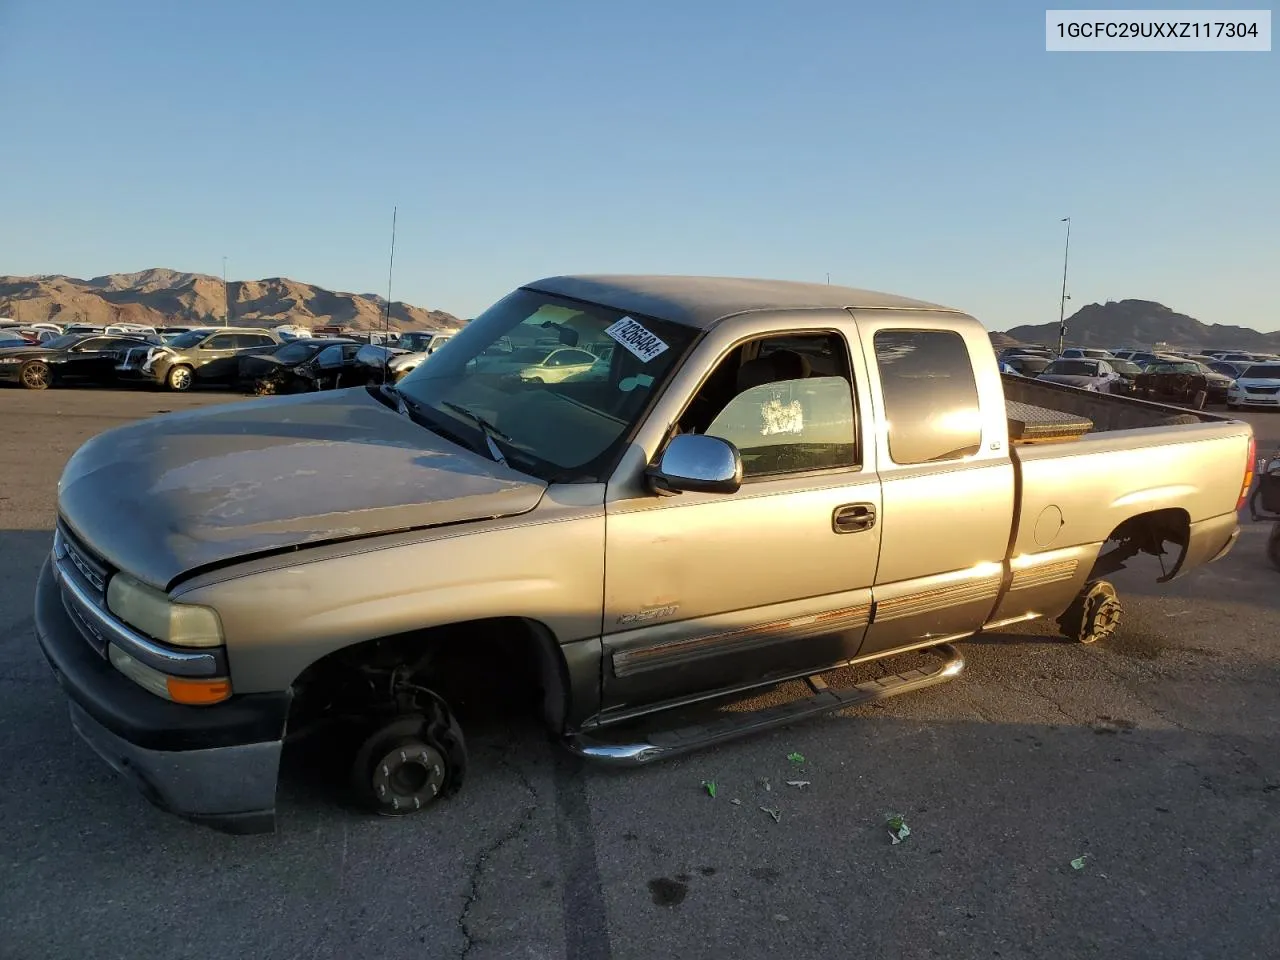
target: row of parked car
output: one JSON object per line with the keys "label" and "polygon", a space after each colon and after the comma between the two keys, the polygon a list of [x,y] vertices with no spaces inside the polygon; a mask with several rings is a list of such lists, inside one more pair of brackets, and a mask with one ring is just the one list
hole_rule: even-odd
{"label": "row of parked car", "polygon": [[999,354],[1001,369],[1008,374],[1060,383],[1092,391],[1135,396],[1145,399],[1196,405],[1223,404],[1229,409],[1280,407],[1280,355],[1224,350],[1201,353],[1068,348],[1059,355],[1048,347],[1020,346],[1007,348]]}
{"label": "row of parked car", "polygon": [[253,393],[295,392],[355,385],[377,379],[396,380],[406,375],[450,338],[447,331],[412,331],[396,333],[339,332],[331,328],[309,329],[291,326],[271,328],[231,327],[148,327],[126,324],[106,326],[73,325],[61,330],[54,324],[20,325],[0,322],[0,382],[9,381],[35,391],[73,382],[147,384],[179,392],[205,385],[234,386]]}

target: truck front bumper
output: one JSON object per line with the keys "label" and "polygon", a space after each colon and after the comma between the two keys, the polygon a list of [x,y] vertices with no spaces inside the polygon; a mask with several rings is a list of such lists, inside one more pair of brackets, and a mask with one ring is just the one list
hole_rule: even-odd
{"label": "truck front bumper", "polygon": [[161,809],[229,833],[272,832],[275,822],[275,799],[282,742],[289,705],[288,694],[258,694],[238,696],[216,706],[194,707],[171,703],[148,692],[120,673],[85,639],[65,609],[52,556],[41,569],[35,597],[36,634],[43,653],[69,699],[72,726],[96,753]]}

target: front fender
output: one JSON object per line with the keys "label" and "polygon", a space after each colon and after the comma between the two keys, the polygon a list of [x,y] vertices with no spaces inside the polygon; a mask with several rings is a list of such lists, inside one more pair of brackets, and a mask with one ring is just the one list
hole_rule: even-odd
{"label": "front fender", "polygon": [[308,665],[341,648],[376,638],[462,622],[499,617],[527,618],[545,624],[560,645],[600,637],[602,616],[604,539],[604,508],[562,507],[553,503],[518,518],[447,527],[356,544],[340,555],[309,560],[306,549],[265,570],[237,575],[234,569],[222,571],[218,580],[181,593],[183,601],[208,605],[218,612],[226,636],[233,691],[243,693],[285,690]]}

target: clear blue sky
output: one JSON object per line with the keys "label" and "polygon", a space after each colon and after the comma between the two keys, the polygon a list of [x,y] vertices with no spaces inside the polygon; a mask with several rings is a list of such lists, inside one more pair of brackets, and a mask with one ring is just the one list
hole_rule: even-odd
{"label": "clear blue sky", "polygon": [[1280,328],[1280,54],[1049,54],[1044,51],[1044,5],[1004,0],[897,3],[648,0],[644,3],[271,0],[0,0],[0,274],[64,273],[84,277],[156,266],[218,274],[227,255],[232,279],[286,276],[354,292],[385,292],[391,207],[400,207],[394,297],[470,317],[518,283],[560,272],[702,273],[824,280],[937,300],[968,309],[993,329],[1057,319],[1065,215],[1073,216],[1070,290],[1075,304],[1130,297],[1158,300],[1206,321]]}

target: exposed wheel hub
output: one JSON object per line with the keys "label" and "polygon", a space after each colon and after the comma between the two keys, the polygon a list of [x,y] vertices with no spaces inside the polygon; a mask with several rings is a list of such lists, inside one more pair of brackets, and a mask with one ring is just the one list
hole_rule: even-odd
{"label": "exposed wheel hub", "polygon": [[1117,597],[1100,594],[1090,598],[1086,615],[1086,628],[1082,637],[1083,642],[1088,643],[1104,640],[1113,635],[1119,626],[1122,614],[1122,607]]}
{"label": "exposed wheel hub", "polygon": [[371,785],[381,812],[388,815],[402,815],[416,812],[436,799],[445,781],[446,767],[444,758],[436,749],[421,742],[409,740],[390,750],[379,759],[372,772]]}

